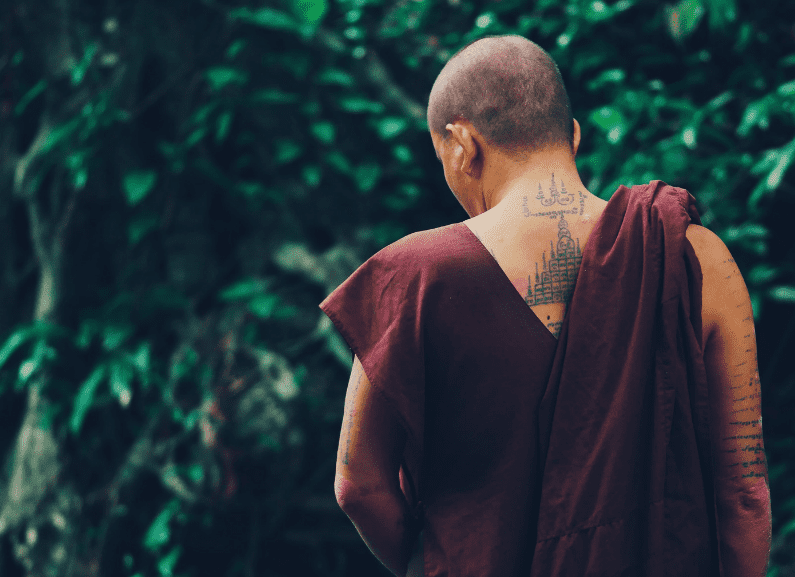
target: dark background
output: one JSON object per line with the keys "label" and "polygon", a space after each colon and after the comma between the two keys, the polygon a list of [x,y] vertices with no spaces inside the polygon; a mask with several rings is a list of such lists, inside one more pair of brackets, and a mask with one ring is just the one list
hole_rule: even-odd
{"label": "dark background", "polygon": [[581,0],[285,0],[266,3],[242,0],[2,0],[0,15],[0,376],[0,576],[315,576],[386,575],[335,502],[332,483],[351,353],[316,305],[370,255],[406,234],[467,218],[447,187],[424,122],[427,97],[438,72],[456,49],[484,35],[519,33],[548,49],[560,67],[584,135],[577,162],[587,189],[607,200],[616,188],[660,179],[694,194],[704,224],[720,236],[736,258],[754,303],[774,522],[770,576],[795,576],[795,466],[792,462],[795,330],[795,178],[789,169],[795,154],[795,4],[786,0],[585,1]]}

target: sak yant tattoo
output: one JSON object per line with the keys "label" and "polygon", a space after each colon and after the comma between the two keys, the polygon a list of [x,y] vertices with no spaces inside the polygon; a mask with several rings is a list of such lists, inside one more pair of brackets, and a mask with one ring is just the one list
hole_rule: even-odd
{"label": "sak yant tattoo", "polygon": [[[755,335],[752,315],[748,315],[742,321],[751,324],[743,338],[746,356],[745,360],[734,365],[731,378],[732,404],[731,419],[728,424],[728,436],[722,438],[725,447],[722,451],[731,456],[732,460],[727,466],[738,472],[737,476],[750,481],[762,476],[768,484],[766,455],[764,451],[761,410],[761,385],[759,377]],[[733,259],[727,259],[724,264],[729,263],[735,266],[726,280],[741,274]],[[741,302],[738,306],[748,306]]]}
{"label": "sak yant tattoo", "polygon": [[351,439],[352,417],[356,414],[355,402],[364,371],[360,363],[357,363],[356,368],[356,381],[354,389],[347,397],[345,411],[348,415],[346,426],[346,449],[342,464],[349,465],[349,452]]}
{"label": "sak yant tattoo", "polygon": [[[565,185],[561,180],[561,190],[558,191],[554,178],[553,172],[549,192],[551,198],[547,199],[539,182],[539,190],[536,198],[545,207],[555,204],[566,206],[574,202],[574,195],[566,190]],[[582,215],[584,211],[585,197],[581,191],[578,191],[579,197],[579,211],[575,206],[568,210],[554,210],[543,212],[530,213],[527,196],[523,196],[523,213],[526,218],[541,216],[547,216],[552,219],[564,214],[569,214]]]}
{"label": "sak yant tattoo", "polygon": [[[542,263],[535,262],[535,275],[527,276],[527,289],[524,301],[530,306],[542,304],[561,303],[567,304],[573,291],[582,256],[579,238],[573,239],[564,214],[582,214],[584,210],[584,195],[580,191],[580,207],[567,210],[554,210],[546,212],[530,213],[527,204],[527,197],[524,197],[523,209],[525,217],[533,217],[546,216],[552,219],[559,218],[557,242],[550,240],[549,259],[545,250],[542,256]],[[557,203],[565,206],[575,201],[574,195],[566,190],[565,185],[561,180],[561,191],[557,189],[553,172],[549,192],[551,198],[547,198],[539,185],[539,191],[536,197],[545,207]]]}

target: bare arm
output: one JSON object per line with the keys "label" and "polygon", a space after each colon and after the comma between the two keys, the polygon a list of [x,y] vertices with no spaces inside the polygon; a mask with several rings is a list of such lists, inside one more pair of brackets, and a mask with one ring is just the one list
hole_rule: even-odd
{"label": "bare arm", "polygon": [[702,309],[705,328],[704,358],[709,389],[712,448],[719,536],[721,540],[721,557],[725,576],[765,576],[769,558],[772,527],[768,473],[762,434],[761,391],[756,354],[757,350],[752,308],[747,288],[740,272],[727,247],[713,232],[696,225],[690,225],[686,234],[700,260],[704,280]]}

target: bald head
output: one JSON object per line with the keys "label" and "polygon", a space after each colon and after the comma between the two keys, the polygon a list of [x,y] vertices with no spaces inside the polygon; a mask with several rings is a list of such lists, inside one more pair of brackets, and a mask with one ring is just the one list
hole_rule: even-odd
{"label": "bald head", "polygon": [[507,35],[486,37],[469,44],[459,51],[447,62],[434,83],[429,99],[427,117],[429,129],[445,139],[449,137],[446,125],[457,120],[468,120],[490,144],[512,156],[519,153],[553,150],[572,151],[573,123],[570,102],[557,66],[550,56],[538,45],[520,36]]}

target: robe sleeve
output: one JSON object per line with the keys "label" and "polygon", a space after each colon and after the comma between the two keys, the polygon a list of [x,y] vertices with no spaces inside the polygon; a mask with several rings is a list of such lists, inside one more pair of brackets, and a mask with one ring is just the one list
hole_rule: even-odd
{"label": "robe sleeve", "polygon": [[408,436],[401,467],[401,487],[408,486],[407,500],[418,519],[422,514],[422,505],[419,501],[417,484],[422,452],[424,405],[424,348],[423,305],[429,276],[423,268],[411,234],[378,252],[363,264],[319,305],[360,361],[371,384],[385,397]]}

